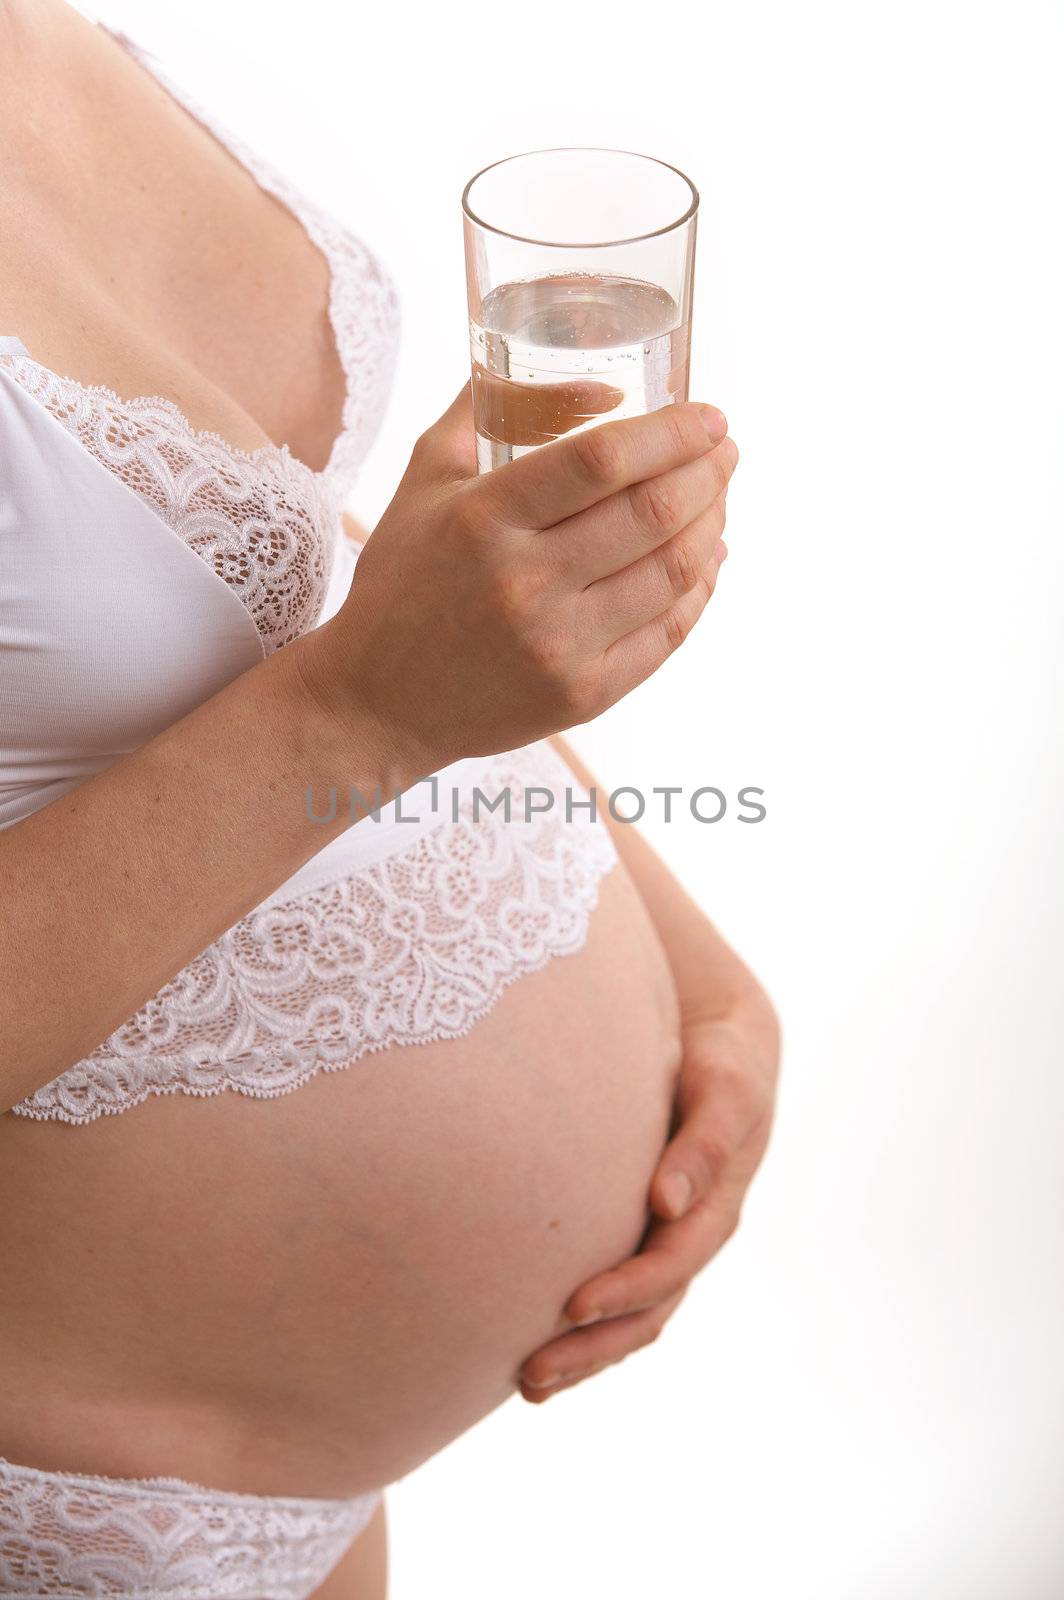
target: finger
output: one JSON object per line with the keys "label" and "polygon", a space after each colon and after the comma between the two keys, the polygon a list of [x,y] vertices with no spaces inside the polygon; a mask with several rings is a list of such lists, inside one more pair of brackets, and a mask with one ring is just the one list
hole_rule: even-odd
{"label": "finger", "polygon": [[596,416],[608,412],[623,402],[625,392],[612,386],[592,381],[575,381],[553,384],[527,384],[489,371],[479,363],[474,363],[472,370],[472,403],[477,432],[483,437],[512,446],[536,446],[550,442]]}
{"label": "finger", "polygon": [[[563,562],[567,573],[579,578],[585,585],[607,584],[624,570],[669,545],[692,522],[724,497],[738,458],[737,449],[729,436],[717,447],[680,466],[631,485],[547,530],[537,548]],[[670,593],[663,604],[685,589]]]}
{"label": "finger", "polygon": [[655,1306],[677,1292],[708,1264],[735,1232],[740,1218],[741,1196],[727,1191],[698,1203],[678,1222],[653,1221],[639,1252],[579,1287],[566,1303],[565,1315],[580,1328]]}
{"label": "finger", "polygon": [[614,1320],[592,1329],[566,1334],[535,1352],[522,1367],[519,1377],[524,1397],[535,1402],[547,1397],[562,1387],[571,1387],[574,1383],[654,1342],[686,1292],[686,1283],[675,1295],[652,1309]]}
{"label": "finger", "polygon": [[566,1389],[572,1388],[600,1372],[614,1363],[608,1362],[592,1364],[564,1378],[560,1377],[555,1381],[546,1381],[532,1385],[518,1379],[522,1398],[532,1405],[539,1405]]}
{"label": "finger", "polygon": [[713,1184],[726,1172],[740,1165],[753,1137],[760,1132],[766,1113],[766,1097],[752,1081],[748,1062],[729,1058],[726,1032],[716,1044],[710,1063],[686,1063],[675,1096],[676,1128],[660,1157],[650,1185],[649,1198],[652,1209],[666,1219],[677,1219],[695,1201],[708,1195]]}
{"label": "finger", "polygon": [[604,648],[611,642],[654,618],[693,588],[699,577],[706,573],[725,527],[726,509],[723,494],[672,538],[618,573],[589,585],[582,599],[584,636],[594,648]]}
{"label": "finger", "polygon": [[604,651],[602,657],[604,680],[610,684],[611,705],[648,678],[686,640],[713,595],[723,554],[719,559],[714,554],[690,591],[650,621],[616,639]]}
{"label": "finger", "polygon": [[674,402],[650,414],[608,421],[554,442],[495,469],[484,481],[484,492],[492,497],[501,519],[520,527],[542,530],[643,479],[654,477],[701,455],[719,443],[726,433],[726,420],[715,408],[690,402]]}
{"label": "finger", "polygon": [[715,1182],[723,1175],[735,1157],[760,1130],[762,1119],[761,1112],[751,1111],[747,1125],[738,1131],[730,1129],[725,1133],[713,1112],[687,1120],[667,1147],[651,1182],[650,1203],[659,1216],[669,1220],[679,1220],[697,1202],[709,1195]]}

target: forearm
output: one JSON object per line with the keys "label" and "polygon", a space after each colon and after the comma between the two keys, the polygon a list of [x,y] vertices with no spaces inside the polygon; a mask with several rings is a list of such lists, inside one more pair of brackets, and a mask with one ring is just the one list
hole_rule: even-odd
{"label": "forearm", "polygon": [[[308,662],[320,660],[313,633],[275,653],[128,756],[0,835],[0,1112],[10,1107],[83,1057],[148,1001],[176,973],[352,823],[345,786],[389,795],[422,775],[405,769],[385,731],[354,709],[347,727],[317,698]],[[340,788],[333,821],[316,823],[307,812],[306,789],[312,785],[318,812],[333,784]]]}
{"label": "forearm", "polygon": [[583,785],[598,790],[599,815],[609,828],[619,854],[638,889],[666,951],[685,1013],[697,1013],[699,1020],[727,1019],[738,1011],[763,1015],[766,1026],[776,1029],[775,1014],[767,994],[751,970],[733,950],[635,826],[612,818],[606,805],[606,793],[565,740],[558,736],[551,740]]}

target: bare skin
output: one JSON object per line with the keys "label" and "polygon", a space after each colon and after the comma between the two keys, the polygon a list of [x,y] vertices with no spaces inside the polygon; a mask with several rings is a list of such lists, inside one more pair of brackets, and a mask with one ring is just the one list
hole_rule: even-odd
{"label": "bare skin", "polygon": [[314,1593],[310,1600],[384,1600],[387,1593],[388,1554],[386,1509],[383,1501],[362,1534],[344,1555],[325,1581]]}
{"label": "bare skin", "polygon": [[[650,674],[683,640],[709,600],[723,551],[724,490],[738,457],[717,411],[688,404],[572,436],[480,480],[470,470],[470,385],[417,443],[406,474],[360,561],[359,581],[336,617],[245,674],[132,754],[0,837],[10,922],[0,927],[1,1023],[8,1050],[0,1085],[8,1106],[85,1054],[225,929],[329,840],[302,819],[301,795],[308,780],[393,793],[459,757],[510,748],[593,716]],[[300,344],[320,348],[327,319],[324,262],[289,215],[115,43],[53,0],[61,22],[14,36],[8,62],[20,94],[6,101],[2,203],[11,263],[2,316],[39,360],[81,381],[171,396],[196,423],[252,448],[268,437],[246,407],[285,388],[290,372],[270,365],[307,300],[272,263],[292,258],[294,229],[319,283],[315,311],[295,327]],[[199,170],[203,181],[189,188],[185,232],[175,234],[159,192],[129,175],[127,201],[83,216],[80,196],[103,170],[115,189],[117,146],[154,148],[154,171]],[[248,245],[264,215],[269,223],[261,250],[263,326],[240,324],[241,297],[227,287],[215,312],[201,278],[204,236],[218,227],[217,272],[247,272]],[[42,51],[67,92],[54,94],[74,124],[21,151],[38,180],[28,193],[18,165],[27,93],[42,82]],[[261,392],[246,398],[247,355],[225,389],[182,354],[217,323],[222,354],[262,341]],[[66,1011],[49,1005],[54,966],[65,970]],[[50,260],[60,261],[60,280],[42,293]],[[211,884],[203,899],[189,900],[189,881]],[[265,746],[258,733],[265,715],[275,737]],[[94,108],[113,107],[94,135]],[[52,911],[45,924],[28,913],[43,904]],[[131,278],[107,287],[102,271]],[[95,229],[82,258],[79,232]]]}
{"label": "bare skin", "polygon": [[[460,1371],[467,1326],[444,1320],[425,1337],[454,1334],[455,1414],[426,1420],[416,1343],[375,1375],[397,1398],[366,1426],[375,1348],[394,1354],[394,1320],[424,1288],[428,1260],[448,1266],[437,1295],[417,1304],[423,1320],[446,1290],[484,1295],[458,1221],[444,1216],[423,1264],[407,1262],[366,1316],[359,1273],[378,1291],[396,1262],[382,1216],[417,1228],[439,1211],[438,1197],[400,1185],[387,1196],[372,1173],[374,1095],[382,1131],[401,1125],[416,1162],[426,1154],[435,1107],[400,1092],[405,1072],[427,1083],[430,1051],[318,1080],[281,1103],[164,1100],[77,1131],[0,1116],[6,1179],[0,1247],[20,1290],[3,1359],[22,1379],[0,1414],[0,1454],[56,1468],[139,1476],[159,1470],[251,1492],[354,1494],[424,1456],[511,1392],[522,1363],[542,1346],[532,1378],[619,1358],[665,1320],[689,1278],[725,1237],[766,1137],[774,1082],[775,1022],[756,982],[656,860],[618,835],[624,866],[609,878],[586,951],[541,973],[610,995],[609,955],[625,937],[649,988],[634,998],[641,1027],[612,1125],[593,1125],[601,1090],[588,1057],[582,1160],[612,1166],[617,1190],[589,1195],[575,1171],[556,1170],[549,1215],[506,1214],[486,1259],[506,1292],[479,1300],[481,1360]],[[323,465],[339,426],[343,379],[325,312],[328,268],[300,227],[114,43],[57,0],[0,2],[0,212],[6,224],[0,323],[52,369],[129,394],[169,394],[197,427],[214,429],[243,450],[282,441],[312,467]],[[395,727],[383,703],[351,709],[354,686],[371,680],[368,662],[349,668],[343,620],[253,671],[144,750],[2,838],[9,918],[13,884],[27,913],[0,931],[0,965],[28,1014],[3,1017],[5,1038],[25,1028],[4,1088],[7,1106],[75,1060],[325,842],[322,832],[279,838],[275,811],[253,797],[334,775],[355,748],[362,766],[344,781],[389,789],[465,751],[431,749],[420,730]],[[639,1271],[648,1193],[663,1219],[665,1156],[694,1168],[705,1149],[699,1227],[671,1237],[665,1274],[609,1282],[618,1298],[600,1327],[570,1333],[574,1291],[627,1261]],[[705,438],[670,457],[648,446],[632,482],[672,475],[672,498],[685,520],[658,543],[696,527],[702,585],[682,631],[701,613],[722,558],[722,473]],[[472,1117],[489,1079],[479,1067],[514,1040],[534,1040],[536,1016],[559,1002],[529,982],[516,985],[454,1063],[449,1114],[466,1120],[473,1149],[498,1130]],[[440,434],[401,508],[366,545],[366,587],[385,586],[391,554],[418,524],[422,481],[464,483],[470,472],[469,405]],[[328,1600],[381,1600],[384,1583],[383,1515],[319,1593]],[[42,904],[58,907],[41,949],[64,950],[71,968],[32,983],[42,958],[24,953],[25,930]],[[359,1252],[331,1258],[299,1238],[301,1197],[312,1229],[361,1230]],[[256,1268],[254,1195],[278,1203],[268,1258],[279,1272],[271,1285]],[[148,802],[153,787],[202,768],[208,777],[169,808],[163,831]],[[87,998],[40,1044],[47,994],[81,982]],[[514,1156],[542,1172],[559,1130],[544,1116]],[[169,1180],[155,1230],[122,1228],[163,1172]],[[669,1124],[673,1092],[687,1066],[714,1094],[690,1094],[691,1118]],[[107,937],[87,921],[77,872],[106,891]],[[222,795],[241,849],[226,877],[227,837],[203,835]],[[54,1207],[59,1248],[43,1257],[23,1223]],[[570,532],[625,489],[604,481],[567,515]],[[278,1318],[255,1360],[225,1361],[267,1314]],[[189,1235],[198,1197],[226,1192],[233,1200],[220,1233],[208,1206]],[[221,748],[258,782],[238,784],[196,752]],[[327,1334],[346,1320],[349,1342],[326,1350],[311,1311],[328,1301]],[[230,1291],[239,1261],[253,1271],[252,1316]],[[363,1378],[335,1404],[354,1349],[367,1352]],[[314,1390],[288,1381],[307,1348],[315,1349]],[[126,853],[143,875],[127,905],[120,894]],[[43,865],[73,838],[54,885],[41,882]],[[321,1165],[345,1116],[354,1142]],[[143,182],[144,158],[169,176],[165,193]],[[64,1345],[63,1310],[75,1303],[81,1334]],[[577,1030],[559,1040],[569,1063],[588,1047]],[[544,1265],[537,1227],[559,1236],[556,1252]],[[544,709],[542,732],[583,719]],[[737,1084],[745,1097],[741,1117],[721,1110]],[[260,1164],[247,1147],[252,1120],[261,1131]],[[245,839],[270,836],[249,868]],[[189,872],[212,890],[188,903]],[[126,827],[117,844],[107,819],[120,811]],[[297,1188],[276,1193],[285,1160]],[[635,607],[637,580],[627,577],[620,595]],[[295,1367],[275,1367],[286,1338]],[[499,733],[500,750],[529,735]],[[91,1277],[83,1263],[103,1240]],[[212,1252],[191,1247],[214,1231]]]}
{"label": "bare skin", "polygon": [[[324,308],[329,266],[296,219],[278,203],[122,49],[61,0],[2,0],[3,86],[0,198],[7,242],[0,294],[4,330],[17,332],[37,360],[83,382],[104,381],[122,394],[164,393],[176,402],[195,427],[214,429],[243,450],[282,441],[313,468],[323,467],[340,424],[344,377]],[[145,181],[146,172],[165,173],[165,182]]]}

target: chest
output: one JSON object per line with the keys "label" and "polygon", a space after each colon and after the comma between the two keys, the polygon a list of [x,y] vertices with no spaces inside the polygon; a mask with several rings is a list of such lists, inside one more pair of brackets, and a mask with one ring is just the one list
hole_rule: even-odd
{"label": "chest", "polygon": [[[105,384],[123,396],[159,394],[175,401],[195,428],[212,429],[242,450],[284,443],[313,470],[322,470],[342,425],[346,381],[329,312],[331,265],[292,210],[265,188],[223,143],[114,39],[91,29],[79,91],[66,117],[22,128],[0,174],[5,221],[4,330],[17,333],[37,361],[83,384]],[[109,113],[91,118],[78,103],[81,96]]]}

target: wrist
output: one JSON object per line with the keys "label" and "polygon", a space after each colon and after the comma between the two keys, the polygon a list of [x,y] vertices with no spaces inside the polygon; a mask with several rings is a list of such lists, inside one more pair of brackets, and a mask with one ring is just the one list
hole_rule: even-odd
{"label": "wrist", "polygon": [[345,790],[353,788],[370,800],[377,794],[385,804],[439,767],[427,764],[433,758],[403,731],[390,725],[351,690],[336,663],[330,622],[291,642],[279,654],[295,706],[309,772],[312,768],[316,782]]}
{"label": "wrist", "polygon": [[752,978],[749,983],[733,988],[725,994],[714,993],[708,984],[699,998],[686,1003],[681,999],[682,1031],[688,1035],[695,1033],[713,1038],[718,1054],[739,1056],[748,1059],[753,1056],[767,1077],[774,1079],[778,1071],[781,1045],[781,1033],[778,1015],[766,991]]}

